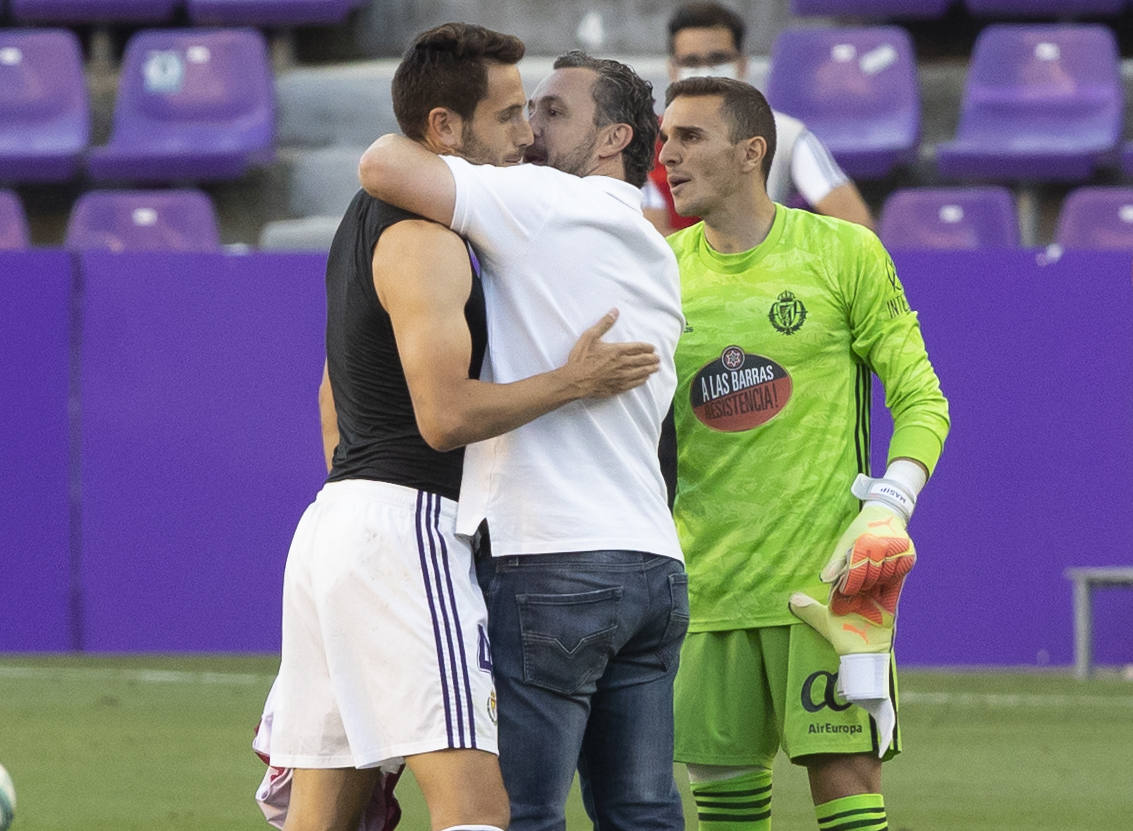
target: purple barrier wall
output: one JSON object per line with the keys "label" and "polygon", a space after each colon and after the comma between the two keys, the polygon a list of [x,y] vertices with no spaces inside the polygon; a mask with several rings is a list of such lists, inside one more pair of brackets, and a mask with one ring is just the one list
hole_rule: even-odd
{"label": "purple barrier wall", "polygon": [[0,650],[66,650],[73,646],[70,607],[71,576],[69,488],[70,466],[68,392],[70,380],[72,260],[63,252],[37,251],[29,252],[0,252],[0,353],[0,470],[4,479],[0,507]]}
{"label": "purple barrier wall", "polygon": [[84,288],[82,322],[82,556],[84,648],[92,650],[272,650],[278,648],[282,570],[293,528],[324,477],[316,397],[324,357],[324,260],[323,256],[142,254],[91,254],[81,259]]}
{"label": "purple barrier wall", "polygon": [[[912,305],[918,310],[929,350],[950,403],[953,425],[941,462],[918,507],[910,530],[920,554],[903,596],[898,654],[906,664],[1066,664],[1072,660],[1071,584],[1062,576],[1066,566],[1133,565],[1133,283],[1129,256],[1097,253],[1068,253],[1052,264],[1029,252],[984,252],[975,254],[904,253],[895,258]],[[1133,663],[1133,591],[1105,590],[1096,597],[1095,658],[1101,663]],[[875,428],[874,447],[883,454],[889,430]]]}
{"label": "purple barrier wall", "polygon": [[[3,394],[0,453],[10,486],[2,503],[0,650],[197,650],[272,650],[277,649],[282,568],[293,526],[323,480],[315,394],[322,362],[323,259],[304,255],[87,255],[81,259],[81,440],[67,429],[69,264],[58,251],[0,256],[0,271],[11,300],[0,315],[4,347]],[[920,556],[903,598],[898,649],[903,664],[1068,664],[1072,657],[1071,588],[1062,573],[1068,565],[1133,565],[1133,287],[1128,256],[1068,252],[1059,262],[1041,266],[1032,252],[968,254],[902,253],[896,260],[952,406],[953,432],[912,524]],[[1103,663],[1133,663],[1133,591],[1108,590],[1096,598],[1096,658]],[[70,509],[82,520],[68,544],[67,469],[81,461],[81,486]],[[69,616],[69,548],[81,567],[81,606],[77,619]],[[878,413],[874,456],[882,456],[889,429]]]}

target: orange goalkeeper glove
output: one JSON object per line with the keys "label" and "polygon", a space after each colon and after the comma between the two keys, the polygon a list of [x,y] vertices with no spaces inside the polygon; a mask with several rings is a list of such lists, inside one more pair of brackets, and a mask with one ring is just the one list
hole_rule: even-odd
{"label": "orange goalkeeper glove", "polygon": [[875,479],[859,474],[851,487],[852,494],[865,501],[862,509],[840,537],[829,560],[819,574],[823,582],[830,583],[843,595],[852,596],[902,580],[916,562],[916,549],[905,528],[915,505],[915,494],[902,483],[889,478]]}
{"label": "orange goalkeeper glove", "polygon": [[891,461],[882,480],[858,475],[850,489],[865,504],[840,538],[819,579],[831,586],[827,605],[799,591],[789,596],[789,610],[829,641],[840,658],[838,692],[848,700],[864,708],[876,720],[881,756],[891,743],[896,718],[889,691],[892,644],[898,604],[904,582],[916,559],[915,548],[905,529],[927,475],[923,464],[902,456]]}
{"label": "orange goalkeeper glove", "polygon": [[847,700],[862,707],[874,718],[878,729],[879,757],[884,755],[891,742],[896,720],[895,711],[889,693],[889,673],[897,605],[904,580],[903,575],[891,583],[848,597],[832,587],[828,606],[799,591],[789,597],[789,610],[829,641],[840,658],[837,691]]}

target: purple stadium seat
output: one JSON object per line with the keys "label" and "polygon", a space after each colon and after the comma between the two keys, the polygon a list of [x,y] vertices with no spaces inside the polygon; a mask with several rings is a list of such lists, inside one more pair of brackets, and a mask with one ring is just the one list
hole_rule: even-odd
{"label": "purple stadium seat", "polygon": [[70,249],[107,249],[113,251],[135,251],[148,250],[205,252],[219,250],[220,244],[216,214],[208,196],[200,191],[185,189],[181,190],[129,191],[90,191],[80,197],[73,208],[66,231],[65,246]]}
{"label": "purple stadium seat", "polygon": [[21,250],[30,247],[30,240],[24,211],[17,195],[10,191],[0,191],[0,250]]}
{"label": "purple stadium seat", "polygon": [[1124,145],[1122,152],[1122,169],[1125,174],[1133,176],[1133,142],[1129,142]]}
{"label": "purple stadium seat", "polygon": [[69,179],[78,172],[90,138],[90,109],[79,42],[72,32],[61,30],[26,30],[4,29],[0,31],[0,182],[51,182]]}
{"label": "purple stadium seat", "polygon": [[110,141],[106,146],[93,148],[87,165],[92,178],[102,181],[165,182],[237,179],[253,166],[270,162],[274,156],[275,103],[273,79],[264,35],[253,29],[184,29],[142,31],[130,38],[123,61]]}
{"label": "purple stadium seat", "polygon": [[885,177],[895,166],[913,160],[920,140],[920,103],[913,46],[909,35],[901,28],[891,26],[830,29],[789,29],[780,33],[775,42],[767,85],[768,98],[773,107],[803,120],[811,131],[823,141],[849,175],[861,178]]}
{"label": "purple stadium seat", "polygon": [[127,22],[154,23],[171,20],[180,0],[9,0],[10,13],[13,19],[24,22],[93,23]]}
{"label": "purple stadium seat", "polygon": [[965,6],[973,16],[1014,18],[1033,17],[1043,17],[1066,18],[1084,15],[1120,15],[1126,4],[1126,0],[965,0]]}
{"label": "purple stadium seat", "polygon": [[1098,167],[1112,162],[1123,122],[1123,94],[1116,41],[1112,30],[1103,25],[999,24],[985,27],[976,40],[964,95],[957,138],[936,148],[940,174],[948,177],[999,180],[1073,181],[1088,178]]}
{"label": "purple stadium seat", "polygon": [[954,0],[791,0],[791,12],[796,15],[852,16],[859,17],[922,19],[934,19],[943,16]]}
{"label": "purple stadium seat", "polygon": [[1072,191],[1063,202],[1059,215],[1055,241],[1064,248],[1077,248],[1133,250],[1133,187],[1083,187]]}
{"label": "purple stadium seat", "polygon": [[879,224],[879,236],[887,248],[910,248],[964,250],[990,248],[1017,247],[1019,243],[1019,228],[1012,194],[1007,188],[995,186],[965,188],[913,188],[896,190],[885,200]]}
{"label": "purple stadium seat", "polygon": [[359,5],[357,0],[187,0],[188,13],[193,23],[197,24],[277,26],[332,24],[342,22],[351,10]]}

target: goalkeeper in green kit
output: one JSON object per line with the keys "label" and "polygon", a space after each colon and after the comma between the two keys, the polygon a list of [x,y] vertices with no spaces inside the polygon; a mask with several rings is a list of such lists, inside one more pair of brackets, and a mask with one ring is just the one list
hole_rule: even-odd
{"label": "goalkeeper in green kit", "polygon": [[[704,221],[668,237],[680,265],[686,328],[677,350],[678,385],[674,406],[677,447],[677,485],[674,514],[687,562],[692,617],[676,682],[676,759],[687,764],[701,831],[765,831],[771,827],[771,766],[779,748],[808,771],[819,829],[879,831],[888,827],[881,787],[881,762],[900,751],[892,641],[900,589],[915,560],[915,548],[905,529],[918,496],[940,455],[949,426],[948,408],[890,257],[874,234],[858,225],[773,204],[763,187],[775,146],[774,118],[762,94],[745,83],[721,78],[691,78],[668,87],[660,153],[678,212]],[[881,378],[895,426],[884,477],[868,478],[870,385],[873,372]]]}

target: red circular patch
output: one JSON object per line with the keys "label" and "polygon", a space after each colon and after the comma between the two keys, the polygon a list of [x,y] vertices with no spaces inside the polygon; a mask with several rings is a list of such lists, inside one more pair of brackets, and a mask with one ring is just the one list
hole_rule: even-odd
{"label": "red circular patch", "polygon": [[693,379],[690,388],[690,403],[697,418],[710,429],[726,432],[736,432],[751,429],[766,422],[779,413],[789,400],[792,392],[792,380],[784,368],[766,357],[747,353],[735,346],[729,346],[722,352],[720,357],[702,368]]}

